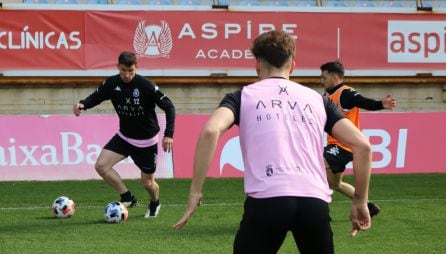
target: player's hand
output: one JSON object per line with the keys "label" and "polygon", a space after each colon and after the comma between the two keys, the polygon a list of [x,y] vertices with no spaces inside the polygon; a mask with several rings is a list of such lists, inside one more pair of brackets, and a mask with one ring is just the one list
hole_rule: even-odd
{"label": "player's hand", "polygon": [[369,229],[371,226],[371,219],[368,208],[366,203],[364,204],[357,204],[353,201],[352,207],[350,211],[350,219],[352,224],[352,228],[351,235],[353,237],[360,231]]}
{"label": "player's hand", "polygon": [[392,109],[396,107],[396,102],[397,104],[396,98],[391,94],[387,94],[382,100],[382,102],[383,108],[388,109]]}
{"label": "player's hand", "polygon": [[162,143],[163,148],[164,152],[170,152],[172,151],[173,139],[168,137],[164,137]]}
{"label": "player's hand", "polygon": [[84,104],[80,103],[77,103],[73,105],[73,113],[77,116],[79,116],[80,115],[82,110],[84,110],[85,107]]}
{"label": "player's hand", "polygon": [[188,207],[183,216],[173,227],[176,230],[178,230],[184,227],[187,223],[189,219],[195,211],[197,207],[201,205],[202,195],[202,193],[192,193],[192,191],[189,195]]}

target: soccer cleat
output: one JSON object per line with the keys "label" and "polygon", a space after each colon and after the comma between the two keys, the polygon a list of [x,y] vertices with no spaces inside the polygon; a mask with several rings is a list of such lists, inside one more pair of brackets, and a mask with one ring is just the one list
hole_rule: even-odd
{"label": "soccer cleat", "polygon": [[131,195],[131,198],[128,200],[124,200],[122,197],[120,202],[125,206],[128,208],[132,208],[137,206],[138,205],[138,201],[134,195]]}
{"label": "soccer cleat", "polygon": [[367,204],[369,210],[370,216],[371,217],[373,217],[379,214],[380,210],[379,206],[376,205],[376,204],[369,202]]}
{"label": "soccer cleat", "polygon": [[147,218],[153,218],[157,217],[158,214],[161,206],[159,202],[160,201],[152,202],[154,201],[150,201],[147,212],[146,212],[144,217]]}

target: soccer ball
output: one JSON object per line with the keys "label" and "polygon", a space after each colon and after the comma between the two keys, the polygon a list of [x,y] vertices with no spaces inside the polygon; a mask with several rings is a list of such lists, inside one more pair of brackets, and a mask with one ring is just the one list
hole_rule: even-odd
{"label": "soccer ball", "polygon": [[107,205],[104,210],[104,216],[107,222],[111,223],[115,223],[124,222],[127,220],[128,216],[128,211],[127,207],[122,204],[121,202],[114,201],[107,204]]}
{"label": "soccer ball", "polygon": [[52,207],[53,214],[58,218],[69,218],[73,216],[75,212],[75,205],[74,201],[69,198],[65,196],[61,196],[54,200]]}

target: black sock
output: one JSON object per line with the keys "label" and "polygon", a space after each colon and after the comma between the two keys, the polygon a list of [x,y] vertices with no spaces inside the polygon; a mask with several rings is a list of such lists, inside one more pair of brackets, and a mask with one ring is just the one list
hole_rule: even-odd
{"label": "black sock", "polygon": [[159,203],[159,199],[156,201],[150,201],[150,205],[152,206],[156,206],[155,207],[159,205],[160,201]]}
{"label": "black sock", "polygon": [[128,201],[126,200],[131,200],[133,195],[132,194],[130,191],[127,191],[127,192],[120,194],[121,198],[121,200],[125,200]]}

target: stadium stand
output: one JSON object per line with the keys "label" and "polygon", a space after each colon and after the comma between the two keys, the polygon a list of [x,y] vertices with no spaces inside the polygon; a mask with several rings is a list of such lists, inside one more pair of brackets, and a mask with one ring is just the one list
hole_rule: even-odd
{"label": "stadium stand", "polygon": [[268,1],[266,4],[269,6],[288,6],[288,3],[286,1],[282,0],[276,0],[272,1]]}
{"label": "stadium stand", "polygon": [[149,3],[151,5],[169,5],[173,4],[171,0],[150,0]]}
{"label": "stadium stand", "polygon": [[109,4],[108,0],[88,0],[87,3],[88,4]]}
{"label": "stadium stand", "polygon": [[180,3],[178,4],[183,5],[201,5],[200,1],[196,0],[182,0],[178,2]]}
{"label": "stadium stand", "polygon": [[118,0],[117,3],[117,4],[126,5],[137,5],[141,4],[141,1],[137,0]]}
{"label": "stadium stand", "polygon": [[114,4],[137,5],[175,5],[198,6],[210,6],[214,5],[219,6],[280,6],[319,7],[366,7],[384,8],[388,7],[397,8],[413,8],[417,7],[436,8],[446,8],[446,0],[2,0],[2,3],[14,3],[37,4]]}
{"label": "stadium stand", "polygon": [[46,0],[24,0],[23,3],[30,4],[46,4],[49,2]]}
{"label": "stadium stand", "polygon": [[260,5],[258,1],[256,0],[241,0],[239,3],[239,5],[244,6],[258,6]]}
{"label": "stadium stand", "polygon": [[402,2],[403,1],[386,1],[385,3],[384,1],[383,7],[402,7],[404,6]]}
{"label": "stadium stand", "polygon": [[373,7],[375,6],[374,2],[370,1],[356,1],[355,6],[358,7]]}
{"label": "stadium stand", "polygon": [[322,6],[333,7],[346,7],[348,6],[346,2],[341,0],[325,0],[327,1],[323,1]]}
{"label": "stadium stand", "polygon": [[55,3],[58,4],[78,4],[78,1],[76,0],[56,0]]}
{"label": "stadium stand", "polygon": [[[0,100],[5,106],[0,107],[0,113],[7,114],[51,114],[70,113],[71,102],[75,99],[73,94],[90,92],[91,88],[103,81],[103,76],[58,76],[52,77],[16,76],[0,75]],[[444,88],[446,77],[439,74],[430,75],[426,73],[396,76],[376,73],[370,76],[363,76],[356,74],[348,77],[348,83],[358,87],[368,94],[380,96],[376,91],[385,84],[395,91],[398,97],[402,97],[399,111],[420,111],[435,110],[440,111],[445,109]],[[195,114],[208,113],[211,107],[215,107],[215,102],[221,95],[220,84],[224,84],[225,89],[229,91],[241,84],[253,82],[255,78],[248,76],[215,75],[205,76],[172,76],[162,74],[154,77],[154,81],[164,87],[167,92],[173,96],[179,106],[179,113]],[[271,10],[269,6],[285,3],[286,9],[298,6],[302,8],[309,6],[316,6],[320,8],[345,7],[346,12],[363,7],[352,8],[357,1],[367,2],[367,0],[213,0],[198,0],[202,6],[216,4],[235,6],[242,6],[247,9],[251,6],[264,6],[266,11]],[[395,12],[399,12],[398,8],[412,8],[412,13],[417,13],[416,7],[425,6],[432,6],[433,10],[437,8],[445,8],[441,11],[446,10],[446,0],[375,0],[374,7],[370,7],[373,11],[383,8],[387,11],[392,7]],[[110,7],[114,10],[125,6],[111,6],[115,4],[170,5],[176,10],[181,10],[180,0],[108,0],[109,7],[106,0],[76,0],[80,4],[99,4],[99,2],[105,6],[94,7],[102,10]],[[320,78],[312,75],[295,77],[295,80],[316,89],[320,89]],[[4,4],[55,4],[57,0],[0,0]],[[109,105],[102,110],[93,111],[97,113],[105,113],[112,112],[113,107]],[[210,90],[211,96],[203,96],[203,89]],[[75,7],[69,5],[59,7],[62,9],[74,9]],[[442,96],[432,98],[432,94],[441,94]],[[177,86],[182,83],[187,86]],[[60,106],[60,100],[65,104]],[[45,99],[36,100],[36,97]],[[419,15],[425,15],[424,11]],[[215,84],[219,85],[217,90]],[[41,8],[48,8],[46,5]],[[66,4],[66,0],[61,5]],[[30,5],[30,9],[35,7]],[[28,99],[28,94],[32,94]],[[362,11],[368,7],[364,7]]]}
{"label": "stadium stand", "polygon": [[297,4],[297,6],[304,6],[308,7],[313,6],[317,6],[317,2],[315,1],[311,1],[311,0],[309,1],[299,1]]}

